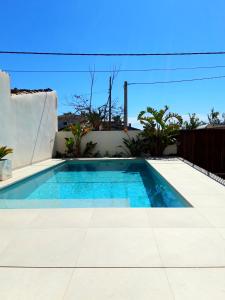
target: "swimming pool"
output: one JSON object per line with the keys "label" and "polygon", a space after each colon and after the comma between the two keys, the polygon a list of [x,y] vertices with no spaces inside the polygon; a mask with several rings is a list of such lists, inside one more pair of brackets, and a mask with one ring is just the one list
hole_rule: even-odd
{"label": "swimming pool", "polygon": [[120,159],[118,160],[102,160],[80,161],[67,161],[57,166],[44,171],[0,190],[0,208],[29,208],[80,207],[187,207],[191,205],[150,165],[144,160],[132,160]]}

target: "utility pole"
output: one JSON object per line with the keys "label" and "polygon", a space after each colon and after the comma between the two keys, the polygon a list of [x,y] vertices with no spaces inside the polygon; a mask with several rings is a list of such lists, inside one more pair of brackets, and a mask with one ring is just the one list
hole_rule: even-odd
{"label": "utility pole", "polygon": [[128,84],[126,80],[124,83],[124,128],[127,129],[128,123],[128,110],[127,106],[128,96],[128,92],[127,90]]}
{"label": "utility pole", "polygon": [[109,82],[109,130],[111,130],[111,116],[112,100],[112,78],[110,75]]}

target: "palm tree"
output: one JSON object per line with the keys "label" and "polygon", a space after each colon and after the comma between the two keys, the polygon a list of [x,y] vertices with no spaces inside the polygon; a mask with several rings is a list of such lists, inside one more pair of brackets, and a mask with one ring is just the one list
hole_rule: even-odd
{"label": "palm tree", "polygon": [[208,115],[208,118],[209,124],[214,125],[219,125],[221,122],[219,117],[220,113],[219,112],[214,110],[214,109],[213,107]]}
{"label": "palm tree", "polygon": [[204,123],[203,121],[199,121],[201,120],[197,117],[196,113],[190,114],[189,112],[188,116],[189,114],[189,120],[184,122],[184,129],[190,130],[195,129],[201,125],[205,124]]}
{"label": "palm tree", "polygon": [[90,110],[86,115],[86,117],[88,122],[94,130],[99,131],[101,125],[105,116],[103,114],[103,110],[100,108],[97,109],[99,110],[94,110],[94,108],[91,112]]}
{"label": "palm tree", "polygon": [[140,123],[144,125],[144,129],[142,134],[145,142],[146,148],[148,148],[144,150],[150,151],[151,156],[161,156],[166,146],[175,143],[176,139],[175,138],[178,132],[181,127],[183,122],[182,118],[179,114],[173,113],[168,112],[169,108],[167,105],[163,109],[157,110],[151,107],[147,107],[146,111],[141,111],[139,115],[138,114],[138,119]]}

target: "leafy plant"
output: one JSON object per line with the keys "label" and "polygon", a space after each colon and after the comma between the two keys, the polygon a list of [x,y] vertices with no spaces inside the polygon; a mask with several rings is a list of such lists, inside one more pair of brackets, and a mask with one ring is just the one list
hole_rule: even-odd
{"label": "leafy plant", "polygon": [[66,142],[65,143],[67,150],[67,154],[72,154],[73,152],[74,143],[74,139],[71,137],[67,138],[65,138]]}
{"label": "leafy plant", "polygon": [[112,116],[114,117],[112,118],[115,125],[120,126],[122,125],[122,122],[121,115],[114,115],[116,116]]}
{"label": "leafy plant", "polygon": [[75,149],[74,153],[75,157],[80,157],[81,155],[81,141],[83,137],[91,131],[91,129],[90,128],[85,126],[86,125],[82,125],[79,123],[70,126],[71,131],[74,136],[75,144]]}
{"label": "leafy plant", "polygon": [[106,153],[103,154],[103,157],[111,157],[111,156],[108,150],[104,152]]}
{"label": "leafy plant", "polygon": [[55,156],[55,158],[64,158],[65,157],[64,154],[58,151],[56,151]]}
{"label": "leafy plant", "polygon": [[189,114],[189,119],[188,121],[184,121],[183,127],[188,130],[195,129],[201,125],[205,124],[203,123],[205,122],[201,121],[200,120],[195,113],[191,114],[189,112],[188,116]]}
{"label": "leafy plant", "polygon": [[213,107],[208,115],[207,114],[208,118],[209,124],[213,125],[217,125],[221,124],[221,122],[220,117],[219,119],[220,114],[219,112],[214,110],[214,109]]}
{"label": "leafy plant", "polygon": [[116,152],[111,156],[114,158],[120,158],[124,157],[124,153],[122,152]]}
{"label": "leafy plant", "polygon": [[87,142],[86,146],[82,155],[84,157],[96,157],[98,154],[98,152],[97,152],[93,154],[93,151],[97,144],[98,143],[94,143],[91,141],[89,142]]}
{"label": "leafy plant", "polygon": [[176,142],[176,137],[181,127],[183,122],[182,118],[179,114],[168,112],[169,108],[167,105],[163,109],[157,110],[151,107],[147,107],[146,111],[141,111],[139,115],[138,114],[138,119],[143,126],[144,124],[144,129],[142,133],[143,141],[143,149],[145,153],[149,153],[153,156],[161,156],[166,146],[167,146]]}
{"label": "leafy plant", "polygon": [[[131,156],[129,155],[136,157],[140,156],[142,152],[142,141],[138,135],[135,139],[134,137],[131,138],[128,133],[126,133],[128,137],[129,138],[123,138],[123,142],[126,148],[125,150],[128,155]],[[123,148],[125,147],[120,146]],[[128,150],[128,151],[126,150],[127,148]]]}
{"label": "leafy plant", "polygon": [[11,148],[7,148],[7,146],[3,146],[1,147],[0,148],[0,160],[7,155],[13,153],[13,149]]}
{"label": "leafy plant", "polygon": [[86,117],[88,121],[94,130],[98,131],[99,130],[104,118],[103,109],[99,108],[96,110],[94,110],[94,109],[86,114]]}

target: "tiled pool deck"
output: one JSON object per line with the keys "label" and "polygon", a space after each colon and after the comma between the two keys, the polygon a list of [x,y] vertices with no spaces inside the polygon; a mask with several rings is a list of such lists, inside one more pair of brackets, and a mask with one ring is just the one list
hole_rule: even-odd
{"label": "tiled pool deck", "polygon": [[[150,160],[149,162],[192,204],[192,208],[124,208],[44,209],[27,209],[0,210],[0,299],[21,300],[31,299],[52,300],[71,299],[86,300],[117,299],[115,300],[170,299],[189,300],[225,299],[225,187],[209,178],[178,159],[172,160]],[[62,162],[59,160],[49,160],[18,170],[14,171],[14,176],[9,182],[20,179],[50,166]],[[0,183],[1,187],[8,183]]]}

